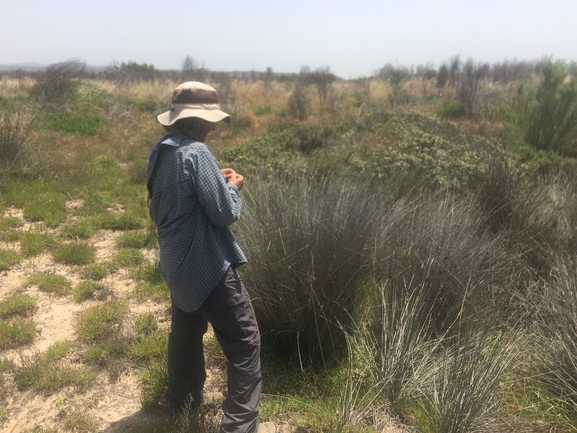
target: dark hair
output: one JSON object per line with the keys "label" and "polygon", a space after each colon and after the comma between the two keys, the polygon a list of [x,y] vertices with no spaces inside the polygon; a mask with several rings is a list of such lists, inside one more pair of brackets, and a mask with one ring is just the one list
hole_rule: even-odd
{"label": "dark hair", "polygon": [[184,135],[194,140],[200,140],[204,135],[207,130],[211,130],[213,123],[197,117],[187,117],[189,118],[178,119],[173,125],[165,126],[165,129],[169,132],[173,129],[177,129]]}

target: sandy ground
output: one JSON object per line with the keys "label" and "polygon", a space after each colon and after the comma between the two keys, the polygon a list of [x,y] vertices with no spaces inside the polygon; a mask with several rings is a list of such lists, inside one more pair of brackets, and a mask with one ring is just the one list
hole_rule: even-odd
{"label": "sandy ground", "polygon": [[[73,388],[65,388],[51,395],[38,394],[33,391],[18,392],[12,371],[0,375],[0,404],[7,402],[10,409],[10,416],[0,423],[0,432],[21,433],[30,432],[36,425],[64,432],[62,423],[67,414],[76,412],[88,415],[97,421],[99,432],[114,433],[128,430],[137,431],[139,426],[145,426],[166,418],[168,414],[166,406],[143,410],[140,401],[141,383],[137,366],[120,361],[101,370],[94,386],[84,393],[79,393]],[[16,292],[28,294],[37,300],[37,308],[32,317],[37,329],[37,334],[33,343],[22,348],[0,351],[0,358],[12,360],[17,367],[44,352],[54,342],[78,339],[75,329],[75,319],[79,312],[95,304],[98,301],[75,302],[71,296],[59,296],[40,291],[36,286],[24,287],[26,279],[34,273],[49,273],[67,276],[74,286],[81,280],[75,268],[55,263],[50,254],[42,254],[28,259],[6,271],[0,272],[0,300]],[[104,283],[116,297],[129,300],[129,310],[126,322],[131,323],[138,313],[153,313],[157,316],[160,328],[167,328],[169,324],[167,306],[164,302],[138,301],[126,296],[136,283],[125,272],[121,271],[105,277]],[[119,234],[111,231],[99,231],[88,242],[97,247],[96,262],[103,262],[111,259],[115,251],[114,239]],[[224,364],[207,358],[208,377],[204,392],[210,394],[226,392],[221,369]],[[306,432],[291,426],[290,420],[276,420],[280,432]],[[78,366],[82,358],[76,346],[63,361]],[[407,431],[391,420],[384,424],[383,432],[395,433]],[[19,244],[3,242],[0,248],[19,250]],[[142,251],[148,259],[155,259],[156,250]],[[7,214],[22,218],[21,211],[11,208]],[[20,229],[31,230],[33,226],[24,222]]]}

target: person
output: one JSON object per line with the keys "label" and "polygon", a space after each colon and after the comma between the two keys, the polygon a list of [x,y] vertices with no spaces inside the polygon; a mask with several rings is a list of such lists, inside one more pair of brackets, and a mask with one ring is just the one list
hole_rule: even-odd
{"label": "person", "polygon": [[160,252],[160,272],[170,291],[171,299],[171,326],[168,345],[169,402],[171,411],[178,413],[188,406],[196,408],[202,404],[204,383],[206,378],[203,350],[203,337],[210,323],[227,359],[228,367],[228,391],[222,405],[223,413],[220,428],[220,433],[267,433],[277,431],[273,423],[257,423],[262,379],[260,363],[260,334],[251,301],[239,275],[237,268],[246,262],[246,258],[228,227],[240,218],[242,203],[239,192],[244,187],[244,177],[230,168],[220,170],[216,160],[204,142],[219,121],[230,123],[231,117],[221,110],[216,89],[199,82],[187,82],[178,86],[172,94],[171,109],[156,117],[168,132],[150,152],[146,183],[148,191],[150,217],[157,226]]}

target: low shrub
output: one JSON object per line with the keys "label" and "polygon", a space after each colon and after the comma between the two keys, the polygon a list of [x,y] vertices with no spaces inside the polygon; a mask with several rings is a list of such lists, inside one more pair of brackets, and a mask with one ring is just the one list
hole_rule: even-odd
{"label": "low shrub", "polygon": [[466,111],[464,106],[460,102],[454,101],[447,101],[449,102],[444,102],[441,106],[436,109],[435,112],[439,117],[450,119],[456,119],[461,118],[466,116]]}
{"label": "low shrub", "polygon": [[16,107],[13,101],[9,98],[2,95],[0,95],[0,113],[13,113],[16,111]]}

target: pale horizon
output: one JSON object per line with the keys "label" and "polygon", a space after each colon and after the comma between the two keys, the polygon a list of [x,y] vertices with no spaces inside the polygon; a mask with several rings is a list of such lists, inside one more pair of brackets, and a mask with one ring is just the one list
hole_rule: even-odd
{"label": "pale horizon", "polygon": [[577,61],[577,2],[573,0],[529,1],[474,0],[467,2],[452,0],[410,0],[403,2],[358,0],[354,3],[345,1],[303,0],[268,2],[253,0],[243,2],[224,0],[220,3],[175,1],[171,2],[124,0],[94,2],[86,0],[23,0],[3,5],[0,9],[0,36],[4,42],[0,51],[0,65],[31,62],[46,65],[74,59],[95,66],[108,66],[115,62],[148,63],[161,70],[180,70],[187,55],[211,71],[263,71],[270,67],[277,73],[298,73],[304,65],[314,69],[328,66],[334,74],[345,79],[369,76],[387,63],[407,67],[428,64],[436,69],[457,54],[461,59],[493,64],[508,61],[536,61],[548,57],[558,60]]}

